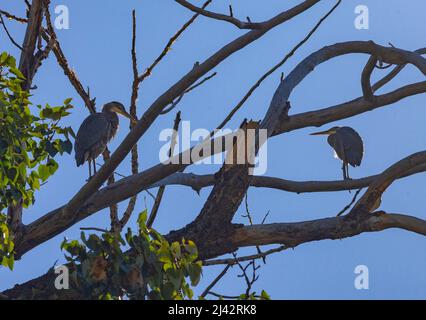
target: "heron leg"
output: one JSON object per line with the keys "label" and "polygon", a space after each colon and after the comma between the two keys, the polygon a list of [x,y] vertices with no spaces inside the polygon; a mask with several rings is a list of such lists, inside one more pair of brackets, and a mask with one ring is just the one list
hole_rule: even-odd
{"label": "heron leg", "polygon": [[92,175],[91,168],[91,162],[89,159],[88,163],[89,173],[89,177],[88,179],[89,181]]}
{"label": "heron leg", "polygon": [[347,179],[351,179],[349,175],[349,164],[347,163],[345,164],[346,170],[346,175]]}
{"label": "heron leg", "polygon": [[342,166],[343,176],[343,180],[347,180],[346,165],[345,161],[344,163],[343,161]]}

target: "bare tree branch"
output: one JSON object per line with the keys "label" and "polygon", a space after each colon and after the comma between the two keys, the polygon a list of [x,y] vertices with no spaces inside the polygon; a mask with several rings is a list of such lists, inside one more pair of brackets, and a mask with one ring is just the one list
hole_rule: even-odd
{"label": "bare tree branch", "polygon": [[373,90],[371,86],[370,78],[378,60],[376,56],[370,56],[370,57],[364,69],[363,70],[361,78],[361,84],[364,98],[369,101],[373,99]]}
{"label": "bare tree branch", "polygon": [[210,291],[223,277],[227,272],[231,266],[229,263],[221,272],[206,288],[202,293],[200,296],[203,297],[205,297]]}
{"label": "bare tree branch", "polygon": [[360,213],[369,213],[379,208],[381,202],[381,198],[386,189],[399,177],[405,174],[414,168],[426,164],[426,151],[422,151],[411,155],[399,161],[384,171],[372,182],[364,195],[357,202],[349,214],[352,215]]}
{"label": "bare tree branch", "polygon": [[[170,39],[160,54],[154,61],[145,71],[144,73],[139,76],[139,82],[143,82],[145,79],[151,75],[154,68],[158,65],[171,49],[171,48],[174,43],[181,35],[195,20],[199,15],[198,13],[197,13],[188,20]],[[213,0],[207,0],[202,7],[203,9],[207,7],[212,1]]]}
{"label": "bare tree branch", "polygon": [[28,21],[28,19],[19,17],[4,10],[1,10],[0,8],[0,14],[4,15],[6,17],[11,20],[14,20],[21,23],[27,23]]}
{"label": "bare tree branch", "polygon": [[[328,239],[336,240],[354,236],[366,232],[377,232],[392,228],[399,228],[426,236],[426,221],[421,219],[406,215],[391,213],[388,214],[381,211],[370,214],[366,219],[360,220],[355,220],[346,216],[321,219],[303,222],[287,223],[280,223],[238,227],[230,238],[221,240],[231,242],[234,247],[244,247],[257,245],[280,244],[285,244],[285,247],[295,247],[301,244],[316,241]],[[56,290],[53,285],[56,275],[51,271],[39,277],[5,291],[1,293],[11,299],[15,299],[29,294],[31,296],[32,290],[36,289],[43,293],[48,297],[54,291],[57,296],[65,295],[66,299],[71,297],[66,296],[68,290]],[[220,246],[218,251],[219,255],[229,253],[224,246]],[[204,256],[203,259],[213,258],[213,256]]]}
{"label": "bare tree branch", "polygon": [[[163,184],[162,186],[160,186],[155,199],[153,207],[150,213],[150,215],[147,221],[147,228],[151,228],[157,215],[163,196],[164,195],[165,187]],[[181,112],[179,111],[176,115],[174,122],[173,129],[173,134],[171,138],[169,153],[169,157],[172,157],[177,141],[177,136],[179,125],[181,121]]]}
{"label": "bare tree branch", "polygon": [[256,259],[263,259],[267,256],[276,253],[277,253],[285,250],[289,248],[285,246],[279,246],[279,247],[267,250],[263,252],[256,254],[245,256],[234,258],[209,260],[203,261],[203,265],[206,266],[225,264],[229,265],[233,265],[237,263],[237,261],[243,262],[246,261],[250,261]]}
{"label": "bare tree branch", "polygon": [[215,13],[193,5],[185,0],[174,0],[179,4],[192,11],[202,15],[216,20],[225,21],[230,23],[236,26],[241,29],[259,29],[263,27],[263,23],[259,23],[245,22],[239,20],[233,17],[232,8],[230,6],[230,16],[226,15]]}
{"label": "bare tree branch", "polygon": [[295,247],[303,243],[328,239],[335,240],[354,236],[364,232],[376,232],[391,228],[398,228],[417,233],[422,235],[426,235],[426,221],[415,217],[399,214],[384,213],[382,210],[371,214],[364,219],[360,220],[355,220],[348,217],[334,217],[302,222],[266,224],[262,225],[248,226],[236,229],[235,233],[231,241],[238,247],[273,244],[284,244],[288,247]]}
{"label": "bare tree branch", "polygon": [[4,29],[9,39],[12,43],[15,46],[20,50],[22,51],[23,49],[14,39],[11,35],[4,21],[2,12],[0,12],[0,21],[3,26]]}
{"label": "bare tree branch", "polygon": [[[43,0],[34,0],[29,13],[29,17],[21,52],[19,63],[19,68],[25,79],[21,84],[22,90],[29,91],[31,87],[34,76],[37,69],[36,65],[39,63],[35,58],[34,51],[35,53],[37,40],[39,36],[42,22],[43,8]],[[16,204],[12,204],[8,206],[7,215],[8,222],[14,234],[18,234],[23,229],[22,218],[22,200],[18,200]]]}

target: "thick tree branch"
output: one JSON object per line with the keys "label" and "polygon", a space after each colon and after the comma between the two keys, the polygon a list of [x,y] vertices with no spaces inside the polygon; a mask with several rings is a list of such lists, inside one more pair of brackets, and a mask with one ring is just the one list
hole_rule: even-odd
{"label": "thick tree branch", "polygon": [[[261,188],[269,188],[289,192],[299,193],[328,192],[354,190],[367,187],[381,175],[379,174],[357,179],[346,180],[326,181],[297,181],[284,179],[275,177],[261,176],[254,176],[251,181],[250,186]],[[202,189],[213,185],[215,181],[215,175],[198,175],[191,173],[176,173],[168,177],[153,184],[148,188],[153,188],[168,185],[181,185],[190,187],[198,192]],[[420,165],[410,170],[398,178],[398,179],[426,171],[426,165]]]}
{"label": "thick tree branch", "polygon": [[[31,88],[34,76],[40,61],[36,59],[35,51],[38,38],[40,33],[43,13],[43,0],[34,0],[29,13],[29,17],[21,52],[19,64],[19,69],[25,78],[21,85],[22,90],[29,91]],[[22,221],[22,200],[18,200],[16,204],[9,205],[7,213],[8,217],[8,222],[14,235],[19,234],[23,228]]]}
{"label": "thick tree branch", "polygon": [[328,123],[348,118],[386,106],[391,105],[407,97],[420,94],[426,93],[426,81],[424,81],[404,86],[393,91],[376,97],[373,101],[368,101],[362,97],[350,101],[326,108],[320,109],[314,111],[304,112],[298,114],[290,115],[288,121],[281,123],[279,128],[275,131],[273,135],[277,135],[295,130],[312,126],[318,127]]}
{"label": "thick tree branch", "polygon": [[426,221],[415,217],[399,214],[388,214],[380,211],[371,214],[365,219],[361,220],[357,220],[346,217],[338,217],[321,219],[303,222],[266,224],[242,227],[236,230],[231,240],[235,246],[242,247],[258,245],[279,244],[283,244],[289,247],[294,247],[303,243],[328,239],[334,240],[346,238],[354,236],[364,232],[376,232],[391,228],[398,228],[417,233],[422,235],[426,235]]}
{"label": "thick tree branch", "polygon": [[[248,226],[235,228],[235,232],[228,239],[221,239],[222,242],[230,242],[233,247],[243,247],[259,245],[279,244],[283,244],[287,247],[295,247],[301,244],[316,241],[329,239],[333,240],[346,238],[358,235],[365,232],[376,232],[392,228],[399,228],[426,236],[426,221],[412,216],[397,214],[388,214],[381,211],[373,213],[366,219],[362,220],[358,220],[347,217],[335,217],[302,222],[288,223],[278,223]],[[44,275],[5,291],[1,293],[11,299],[17,299],[27,296],[32,297],[34,290],[41,293],[43,299],[47,299],[55,294],[56,298],[79,298],[74,296],[68,296],[73,292],[70,290],[56,290],[53,284],[57,275],[50,271]],[[228,246],[219,246],[214,256],[202,256],[203,259],[210,259],[216,256],[233,252],[228,250]]]}
{"label": "thick tree branch", "polygon": [[371,76],[374,69],[378,60],[376,56],[370,56],[370,57],[366,65],[363,70],[361,77],[361,84],[364,98],[369,101],[373,99],[373,90],[371,86]]}
{"label": "thick tree branch", "polygon": [[43,0],[33,0],[31,7],[28,22],[22,48],[19,64],[19,69],[23,74],[26,80],[22,85],[23,90],[30,90],[32,81],[35,74],[31,71],[34,71],[33,64],[34,66],[34,54],[36,47],[37,41],[40,34],[43,14]]}

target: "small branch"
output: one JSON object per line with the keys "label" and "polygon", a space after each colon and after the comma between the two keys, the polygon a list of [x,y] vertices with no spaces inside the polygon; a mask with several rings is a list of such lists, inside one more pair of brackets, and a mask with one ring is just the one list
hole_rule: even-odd
{"label": "small branch", "polygon": [[237,261],[241,262],[250,261],[256,259],[264,259],[266,256],[286,250],[289,248],[283,245],[282,246],[262,252],[262,253],[244,256],[236,258],[222,259],[209,260],[203,261],[203,265],[205,266],[218,265],[225,264],[229,265],[233,265],[237,263]]}
{"label": "small branch", "polygon": [[353,197],[350,203],[343,208],[336,216],[340,216],[341,215],[352,206],[355,202],[359,194],[362,190],[362,188],[358,189],[357,191]]}
{"label": "small branch", "polygon": [[[245,196],[245,203],[246,215],[243,215],[243,217],[247,217],[248,220],[250,225],[253,225],[253,220],[249,209],[248,200],[248,191]],[[259,246],[256,246],[257,253],[261,255],[262,253],[262,252]],[[266,263],[266,261],[263,257],[263,262]]]}
{"label": "small branch", "polygon": [[[240,296],[234,296],[224,295],[211,291],[209,291],[208,294],[211,295],[212,295],[218,298],[228,299],[232,299],[235,300],[240,299]],[[259,298],[260,296],[255,295],[254,297]]]}
{"label": "small branch", "polygon": [[96,227],[80,227],[80,230],[85,231],[96,231],[106,233],[110,232],[108,230]]}
{"label": "small branch", "polygon": [[184,95],[200,86],[207,81],[211,79],[217,75],[217,72],[214,72],[214,73],[206,77],[197,83],[190,87],[186,90],[173,102],[172,102],[170,106],[165,108],[164,109],[161,113],[163,115],[168,113],[174,109],[176,108],[176,107],[180,102],[184,96]]}
{"label": "small branch", "polygon": [[96,98],[91,99],[89,90],[86,91],[77,76],[75,72],[71,69],[59,42],[51,21],[51,17],[49,9],[50,8],[46,8],[45,13],[46,22],[47,26],[47,30],[42,30],[42,36],[45,41],[49,42],[52,40],[54,44],[52,49],[54,53],[58,63],[63,70],[65,75],[67,76],[71,84],[80,96],[91,113],[95,113],[95,102]]}
{"label": "small branch", "polygon": [[210,291],[225,275],[231,266],[231,265],[228,264],[221,272],[207,287],[202,293],[202,294],[199,296],[204,298]]}
{"label": "small branch", "polygon": [[[131,96],[130,109],[130,115],[137,119],[137,113],[136,104],[138,99],[140,82],[138,78],[138,70],[136,49],[137,31],[137,25],[136,12],[134,9],[132,12],[132,42],[131,55],[132,63],[133,79]],[[137,197],[136,193],[129,201],[125,211],[121,219],[117,224],[117,228],[122,230],[129,220],[134,211],[136,205]],[[139,170],[139,166],[138,159],[139,157],[137,144],[135,144],[131,151],[131,166],[132,174],[137,174]],[[131,121],[130,126],[130,130],[135,126]]]}
{"label": "small branch", "polygon": [[4,29],[9,39],[12,43],[14,45],[20,50],[22,51],[23,49],[13,38],[10,33],[4,21],[2,12],[0,10],[0,21],[3,26]]}
{"label": "small branch", "polygon": [[229,7],[230,11],[230,15],[220,14],[205,10],[204,8],[200,8],[184,0],[174,0],[178,3],[188,9],[204,16],[210,18],[217,20],[229,22],[230,23],[241,29],[261,29],[264,23],[257,23],[245,22],[240,20],[233,17],[232,6]]}
{"label": "small branch", "polygon": [[[165,186],[160,186],[156,196],[155,199],[154,204],[149,217],[147,221],[147,228],[151,228],[157,216],[158,210],[160,206],[164,194],[165,188]],[[176,115],[174,122],[173,130],[173,134],[171,139],[169,153],[169,157],[173,157],[175,147],[177,142],[177,134],[180,122],[181,122],[181,112],[179,111]]]}
{"label": "small branch", "polygon": [[[143,82],[145,79],[151,75],[154,69],[161,61],[167,54],[171,49],[171,48],[174,43],[180,36],[196,19],[199,15],[198,13],[194,15],[171,37],[161,53],[160,54],[154,61],[146,70],[143,74],[139,76],[139,82]],[[212,1],[213,0],[209,0],[204,3],[204,4],[202,8],[204,8],[208,6]]]}
{"label": "small branch", "polygon": [[6,11],[0,9],[0,14],[4,15],[7,18],[11,20],[14,20],[21,23],[27,23],[28,21],[28,19],[19,17]]}

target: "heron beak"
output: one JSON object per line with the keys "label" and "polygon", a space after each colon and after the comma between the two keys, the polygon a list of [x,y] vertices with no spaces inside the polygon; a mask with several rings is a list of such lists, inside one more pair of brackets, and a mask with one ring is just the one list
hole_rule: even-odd
{"label": "heron beak", "polygon": [[331,131],[330,130],[326,130],[324,131],[317,132],[313,133],[310,133],[310,135],[327,135],[331,134]]}
{"label": "heron beak", "polygon": [[135,117],[134,117],[125,111],[121,110],[120,109],[119,113],[124,116],[128,118],[133,124],[136,124],[138,121],[139,120]]}

